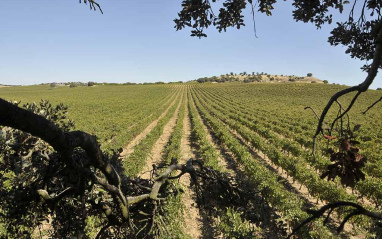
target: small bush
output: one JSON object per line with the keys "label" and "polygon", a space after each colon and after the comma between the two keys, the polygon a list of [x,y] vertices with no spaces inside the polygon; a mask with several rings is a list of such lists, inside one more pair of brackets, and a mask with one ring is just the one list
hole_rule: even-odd
{"label": "small bush", "polygon": [[312,77],[314,75],[311,73],[307,73],[307,77]]}
{"label": "small bush", "polygon": [[322,81],[326,84],[328,84],[328,81],[326,80]]}

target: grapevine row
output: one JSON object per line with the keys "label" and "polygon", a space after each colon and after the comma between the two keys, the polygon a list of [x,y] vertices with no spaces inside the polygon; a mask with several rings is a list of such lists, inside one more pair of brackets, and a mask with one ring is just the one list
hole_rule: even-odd
{"label": "grapevine row", "polygon": [[[263,196],[269,203],[283,214],[284,219],[288,221],[293,228],[299,222],[307,217],[307,213],[302,210],[302,202],[292,193],[285,190],[279,182],[275,173],[270,172],[268,168],[261,164],[256,162],[247,148],[240,143],[229,131],[227,128],[211,115],[203,108],[195,95],[192,94],[196,106],[200,114],[210,126],[216,137],[228,147],[234,154],[239,162],[244,168],[247,175],[257,187],[258,189],[264,191]],[[316,223],[314,226],[316,230],[306,231],[310,236],[319,235],[323,236],[327,238],[331,237],[327,228],[323,227],[321,223]]]}

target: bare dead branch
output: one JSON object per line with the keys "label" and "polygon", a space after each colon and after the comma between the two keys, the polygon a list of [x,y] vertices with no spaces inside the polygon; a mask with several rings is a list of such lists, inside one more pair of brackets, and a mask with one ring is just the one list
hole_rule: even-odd
{"label": "bare dead branch", "polygon": [[[96,9],[97,7],[102,14],[103,14],[103,12],[100,6],[100,4],[99,4],[93,0],[84,0],[84,2],[86,5],[88,1],[89,3],[90,10],[92,10],[96,11]],[[83,0],[79,0],[79,3],[83,2],[81,1]]]}
{"label": "bare dead branch", "polygon": [[37,192],[44,200],[44,201],[48,202],[52,202],[54,203],[60,200],[66,196],[76,191],[76,188],[72,187],[69,187],[67,188],[55,196],[53,197],[51,197],[47,191],[42,189],[37,190]]}
{"label": "bare dead branch", "polygon": [[312,109],[311,110],[319,121],[319,117],[315,110],[311,107],[309,106],[308,106],[304,108],[304,110],[308,109]]}
{"label": "bare dead branch", "polygon": [[345,111],[343,112],[338,116],[337,117],[337,118],[333,120],[331,127],[332,129],[334,125],[337,120],[342,119],[345,114],[347,114],[354,104],[358,97],[361,93],[359,90],[356,95],[353,98],[351,102]]}
{"label": "bare dead branch", "polygon": [[367,112],[368,111],[373,107],[379,102],[382,101],[382,97],[380,98],[371,105],[363,112],[362,113],[362,114],[366,114]]}
{"label": "bare dead branch", "polygon": [[258,38],[257,33],[256,27],[255,12],[255,6],[252,1],[249,1],[249,2],[251,6],[251,11],[253,23],[253,28],[255,37]]}
{"label": "bare dead branch", "polygon": [[[194,163],[198,163],[198,161],[197,160],[189,159],[186,165],[177,164],[173,164],[167,167],[164,172],[155,179],[155,182],[151,189],[151,192],[147,194],[140,195],[132,197],[127,197],[127,205],[131,205],[147,199],[157,200],[161,200],[163,199],[158,197],[160,188],[166,181],[170,179],[174,179],[178,178],[187,173],[191,174],[191,178],[196,177],[195,170],[193,164]],[[170,177],[171,173],[180,170],[181,172],[180,174],[174,177]]]}
{"label": "bare dead branch", "polygon": [[[349,129],[350,122],[350,118],[348,114],[346,113],[342,114],[342,111],[345,111],[344,107],[342,105],[339,101],[338,99],[334,101],[338,104],[339,108],[337,115],[336,121],[337,120],[339,119],[341,124],[340,129],[340,133],[342,137],[343,131],[343,116],[346,115],[347,117],[347,128]],[[331,125],[329,132],[331,136],[332,135],[333,129],[336,122],[333,122]]]}
{"label": "bare dead branch", "polygon": [[351,217],[358,215],[362,214],[361,213],[359,210],[355,210],[353,211],[345,217],[343,221],[342,221],[340,225],[337,229],[337,231],[339,234],[342,230],[343,232],[344,226]]}
{"label": "bare dead branch", "polygon": [[[322,207],[318,210],[309,210],[308,213],[312,215],[299,224],[299,225],[292,230],[292,233],[286,238],[290,238],[295,234],[304,226],[314,220],[319,218],[323,216],[326,211],[330,211],[326,219],[328,219],[329,216],[333,211],[334,210],[341,207],[351,207],[356,208],[344,218],[340,225],[337,229],[338,232],[341,232],[343,230],[344,226],[349,219],[354,216],[359,215],[364,215],[373,219],[380,220],[382,220],[382,214],[370,211],[359,205],[353,202],[339,201],[340,202],[336,202],[328,204]],[[327,222],[327,220],[326,220],[323,222]]]}
{"label": "bare dead branch", "polygon": [[151,188],[141,185],[140,182],[137,181],[132,179],[129,179],[130,182],[142,189],[146,190],[150,192],[151,190]]}

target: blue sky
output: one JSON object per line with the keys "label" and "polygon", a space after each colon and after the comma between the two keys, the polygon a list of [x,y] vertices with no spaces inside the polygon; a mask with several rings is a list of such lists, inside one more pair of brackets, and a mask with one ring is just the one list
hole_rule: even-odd
{"label": "blue sky", "polygon": [[[345,54],[345,47],[331,47],[327,41],[332,26],[326,26],[319,31],[311,24],[297,23],[293,20],[291,3],[282,1],[276,4],[271,18],[257,12],[256,21],[258,38],[254,37],[252,17],[249,8],[245,12],[247,26],[240,30],[230,29],[225,33],[219,33],[214,29],[208,29],[206,39],[190,38],[190,30],[175,31],[173,21],[180,9],[181,0],[98,0],[102,7],[104,13],[90,11],[88,6],[78,3],[78,0],[1,0],[0,5],[0,84],[31,84],[74,81],[123,82],[187,81],[206,76],[218,75],[233,72],[266,72],[272,74],[305,75],[309,72],[321,79],[334,83],[353,85],[363,81],[366,74],[359,69],[364,63]],[[380,76],[378,76],[371,88],[382,87]]]}

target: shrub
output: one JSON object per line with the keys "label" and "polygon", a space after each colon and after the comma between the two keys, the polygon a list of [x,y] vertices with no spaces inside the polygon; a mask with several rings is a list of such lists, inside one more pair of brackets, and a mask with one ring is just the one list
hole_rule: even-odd
{"label": "shrub", "polygon": [[322,81],[326,84],[328,84],[328,81],[326,80]]}
{"label": "shrub", "polygon": [[312,77],[314,75],[311,73],[307,73],[307,77]]}
{"label": "shrub", "polygon": [[87,86],[91,87],[89,86],[94,86],[95,84],[95,82],[91,82],[91,81],[87,83]]}

